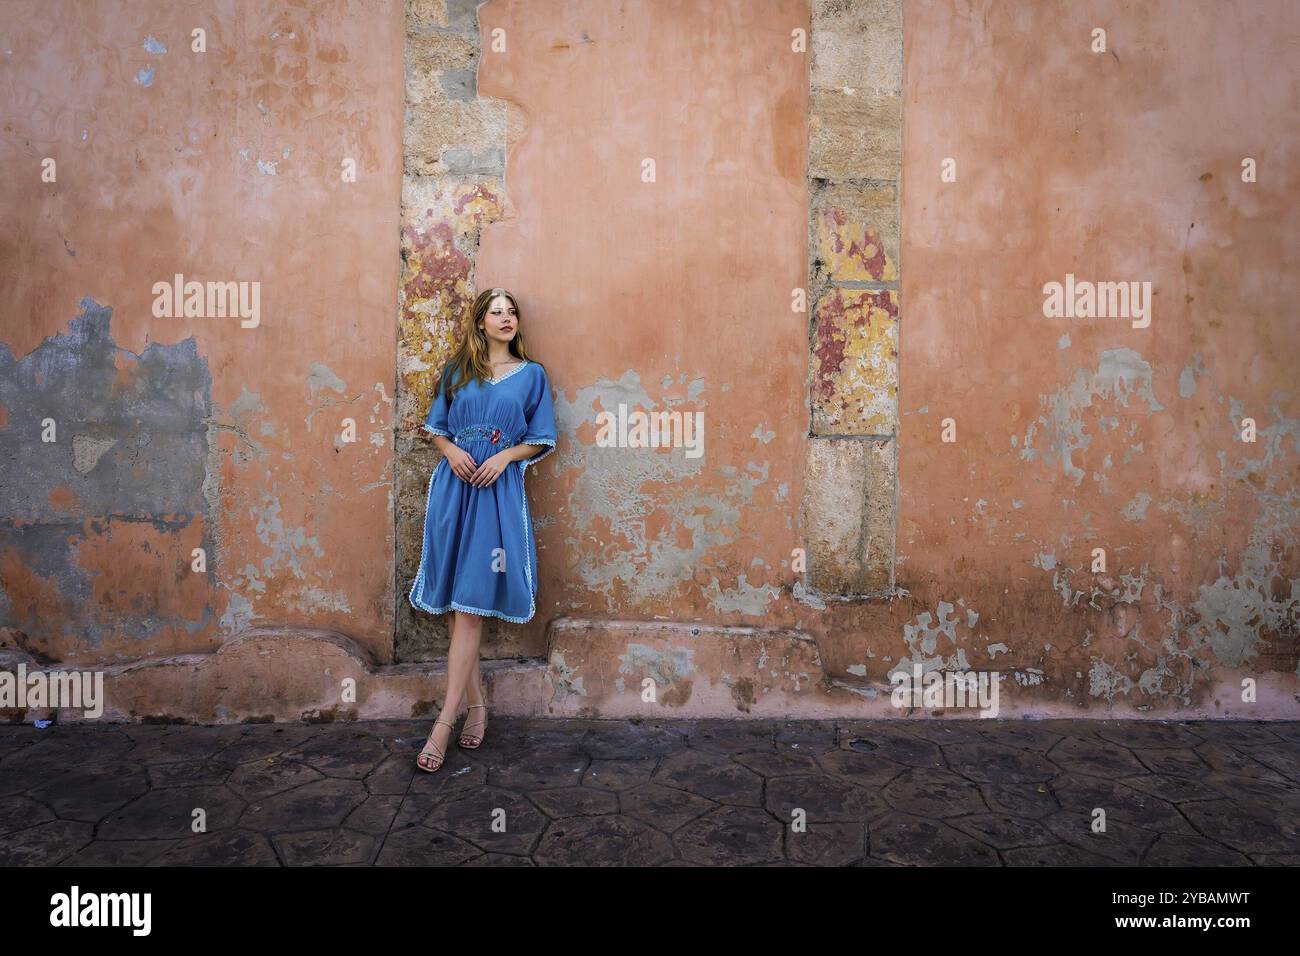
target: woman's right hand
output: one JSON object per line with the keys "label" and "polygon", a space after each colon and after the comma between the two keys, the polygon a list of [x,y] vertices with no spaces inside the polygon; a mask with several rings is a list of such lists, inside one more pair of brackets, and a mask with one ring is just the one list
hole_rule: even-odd
{"label": "woman's right hand", "polygon": [[467,482],[471,479],[478,466],[472,456],[458,446],[452,445],[445,451],[445,457],[451,469],[458,477]]}

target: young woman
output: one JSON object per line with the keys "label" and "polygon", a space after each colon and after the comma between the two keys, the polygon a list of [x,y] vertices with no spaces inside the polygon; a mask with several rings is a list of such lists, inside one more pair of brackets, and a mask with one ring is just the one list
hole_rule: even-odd
{"label": "young woman", "polygon": [[524,483],[526,470],[555,449],[556,427],[549,384],[542,364],[529,360],[520,328],[520,313],[513,295],[499,287],[479,293],[470,311],[464,336],[438,382],[435,396],[424,425],[443,456],[432,473],[428,492],[421,563],[408,597],[413,606],[435,614],[453,611],[446,698],[416,765],[429,773],[440,769],[462,698],[467,701],[468,713],[458,744],[465,750],[481,746],[486,726],[486,704],[479,666],[479,649],[483,616],[495,616],[517,624],[530,620],[536,611],[536,552]]}

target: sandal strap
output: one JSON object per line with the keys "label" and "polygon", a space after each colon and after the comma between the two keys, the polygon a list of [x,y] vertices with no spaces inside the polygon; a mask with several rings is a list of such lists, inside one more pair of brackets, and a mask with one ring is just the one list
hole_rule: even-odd
{"label": "sandal strap", "polygon": [[[420,751],[420,755],[430,754],[437,757],[440,761],[445,759],[445,753],[432,742],[432,731],[424,748]],[[439,719],[435,719],[435,725],[442,724],[451,728],[455,729],[454,725],[446,721]]]}

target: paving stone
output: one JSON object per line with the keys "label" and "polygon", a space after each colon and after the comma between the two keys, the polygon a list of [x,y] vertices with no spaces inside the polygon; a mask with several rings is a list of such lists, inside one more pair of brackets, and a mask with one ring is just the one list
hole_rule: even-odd
{"label": "paving stone", "polygon": [[1063,739],[1062,735],[1027,721],[1010,721],[984,720],[979,724],[978,733],[985,739],[994,744],[1019,748],[1041,753],[1045,753]]}
{"label": "paving stone", "polygon": [[215,786],[227,781],[236,768],[234,765],[215,759],[202,758],[195,760],[187,760],[170,763],[149,765],[145,767],[150,787],[160,788],[180,786]]}
{"label": "paving stone", "polygon": [[649,781],[659,761],[653,758],[636,760],[604,759],[593,758],[582,780],[583,785],[616,791],[628,789]]}
{"label": "paving stone", "polygon": [[1138,866],[1147,848],[1155,841],[1157,833],[1128,824],[1107,813],[1105,833],[1092,832],[1092,813],[1079,810],[1063,810],[1044,818],[1041,822],[1064,842],[1119,863]]}
{"label": "paving stone", "polygon": [[1188,749],[1203,743],[1204,739],[1195,732],[1192,725],[1184,723],[1148,721],[1126,721],[1122,722],[1106,722],[1097,731],[1097,736],[1130,749],[1156,750],[1162,748]]}
{"label": "paving stone", "polygon": [[1271,723],[1225,720],[1221,721],[1205,721],[1189,724],[1190,729],[1208,742],[1229,746],[1248,745],[1269,745],[1280,739],[1274,728],[1278,725]]}
{"label": "paving stone", "polygon": [[842,748],[883,758],[906,766],[937,769],[947,769],[943,753],[938,745],[918,735],[882,726],[861,727],[855,734],[842,736],[841,743]]}
{"label": "paving stone", "polygon": [[388,835],[375,859],[376,866],[452,866],[461,864],[480,855],[482,851],[471,844],[448,834],[421,826],[412,826],[394,830]]}
{"label": "paving stone", "polygon": [[321,772],[303,762],[282,756],[273,756],[242,763],[231,771],[226,782],[230,789],[247,801],[256,802],[309,783],[317,782],[326,779]]}
{"label": "paving stone", "polygon": [[544,814],[552,819],[560,819],[576,816],[615,814],[619,813],[619,803],[617,795],[610,791],[584,786],[541,791],[532,795],[533,802]]}
{"label": "paving stone", "polygon": [[931,866],[935,865],[990,866],[1000,865],[1000,861],[995,851],[983,843],[943,822],[912,814],[895,812],[870,825],[868,835],[868,845],[871,856],[905,865]]}
{"label": "paving stone", "polygon": [[273,842],[285,865],[339,865],[349,863],[366,863],[371,860],[377,847],[373,836],[343,828],[333,828],[311,832],[284,834],[273,837]]}
{"label": "paving stone", "polygon": [[1260,746],[1251,746],[1248,751],[1250,757],[1294,783],[1300,783],[1300,744],[1288,742],[1279,742]]}
{"label": "paving stone", "polygon": [[285,752],[283,757],[305,763],[326,776],[360,780],[372,773],[378,765],[391,755],[381,739],[364,731],[358,730],[341,735],[321,735]]}
{"label": "paving stone", "polygon": [[267,833],[339,827],[349,814],[369,796],[360,781],[334,778],[327,778],[305,784],[292,790],[250,802],[247,809],[238,821],[241,827]]}
{"label": "paving stone", "polygon": [[45,866],[57,864],[89,844],[95,838],[92,825],[76,821],[56,820],[0,836],[0,866]]}
{"label": "paving stone", "polygon": [[1060,806],[1047,783],[1031,783],[1017,784],[979,784],[980,790],[991,811],[1028,819],[1037,819],[1059,810]]}
{"label": "paving stone", "polygon": [[789,828],[784,831],[787,860],[806,864],[826,866],[840,866],[854,864],[865,857],[866,824],[859,822],[840,822],[836,823],[810,823],[804,832],[796,832]]}
{"label": "paving stone", "polygon": [[55,814],[44,804],[25,796],[15,794],[0,799],[0,835],[11,833],[57,819]]}
{"label": "paving stone", "polygon": [[1203,780],[1188,777],[1157,775],[1153,774],[1142,776],[1121,778],[1119,782],[1135,790],[1148,793],[1177,805],[1194,800],[1219,799],[1225,796],[1224,792],[1216,788]]}
{"label": "paving stone", "polygon": [[1147,852],[1142,864],[1149,866],[1227,866],[1250,865],[1250,860],[1245,855],[1204,838],[1164,833],[1160,835],[1156,842]]}
{"label": "paving stone", "polygon": [[842,777],[860,786],[874,790],[880,790],[899,777],[908,769],[904,766],[877,756],[859,753],[849,750],[839,750],[820,755],[816,758],[820,767],[829,774]]}
{"label": "paving stone", "polygon": [[783,859],[782,847],[783,825],[763,811],[747,807],[728,806],[716,808],[678,829],[673,836],[674,843],[684,859],[710,866],[748,866]]}
{"label": "paving stone", "polygon": [[[1282,780],[1233,775],[1215,772],[1205,777],[1203,782],[1218,791],[1226,798],[1245,803],[1262,803],[1279,808],[1300,806],[1300,787]],[[1161,779],[1166,780],[1175,779],[1166,777]]]}
{"label": "paving stone", "polygon": [[816,761],[812,755],[790,752],[771,752],[761,751],[734,755],[733,761],[765,778],[771,778],[796,774],[818,773],[819,769]]}
{"label": "paving stone", "polygon": [[834,724],[814,721],[791,721],[782,723],[775,728],[774,741],[778,753],[812,755],[838,749],[837,730]]}
{"label": "paving stone", "polygon": [[443,795],[468,791],[487,784],[491,770],[486,762],[471,762],[462,755],[454,751],[436,772],[424,771],[417,767],[412,759],[413,774],[407,793],[412,795],[429,793]]}
{"label": "paving stone", "polygon": [[1132,752],[1143,766],[1153,774],[1169,775],[1185,777],[1203,777],[1212,772],[1212,768],[1199,757],[1195,750],[1188,748],[1180,749],[1134,749]]}
{"label": "paving stone", "polygon": [[628,816],[603,816],[566,820],[553,824],[545,833],[532,857],[540,865],[626,866],[655,866],[666,862],[674,856],[672,843],[664,834]]}
{"label": "paving stone", "polygon": [[1049,846],[1033,847],[1013,849],[1002,852],[1002,857],[1007,866],[1052,867],[1095,866],[1117,866],[1122,864],[1117,861],[1067,843],[1059,843]]}
{"label": "paving stone", "polygon": [[142,767],[111,772],[95,769],[74,771],[56,780],[28,791],[28,795],[50,808],[60,818],[94,823],[149,791],[149,783]]}
{"label": "paving stone", "polygon": [[594,759],[640,759],[661,757],[681,750],[683,745],[681,736],[662,729],[642,729],[630,724],[617,723],[605,728],[590,730],[581,738],[580,746],[587,755]]}
{"label": "paving stone", "polygon": [[[68,724],[43,730],[0,724],[0,865],[608,865],[897,866],[901,865],[1184,866],[1300,865],[1300,722],[899,719],[864,721],[528,720],[493,718],[486,744],[476,752],[450,747],[445,767],[431,775],[413,764],[427,734],[430,719],[312,725],[256,724],[229,726]],[[1107,832],[1091,833],[1091,809],[1107,810]],[[195,808],[206,810],[208,833],[191,832]],[[492,833],[493,809],[504,809],[507,833]],[[806,811],[806,830],[791,829],[793,808]]]}
{"label": "paving stone", "polygon": [[326,733],[319,728],[296,725],[249,725],[244,731],[213,755],[226,762],[237,764],[279,755],[300,745],[317,734]]}
{"label": "paving stone", "polygon": [[122,808],[106,816],[97,829],[98,839],[186,839],[192,834],[196,808],[203,810],[208,833],[233,826],[246,805],[236,794],[222,786],[209,787],[181,787],[150,791]]}
{"label": "paving stone", "polygon": [[1111,778],[1142,773],[1146,769],[1125,746],[1097,738],[1089,739],[1075,736],[1065,738],[1048,752],[1047,757],[1060,768],[1074,773],[1089,774]]}
{"label": "paving stone", "polygon": [[580,785],[591,759],[582,753],[542,751],[526,754],[510,764],[500,764],[494,760],[487,776],[492,785],[511,790],[536,790]]}
{"label": "paving stone", "polygon": [[1064,774],[1052,783],[1052,789],[1063,810],[1078,812],[1089,817],[1096,808],[1104,809],[1108,826],[1117,821],[1150,830],[1195,835],[1195,831],[1172,803],[1153,794],[1133,789],[1120,782],[1079,774]]}
{"label": "paving stone", "polygon": [[382,835],[388,832],[394,825],[397,815],[405,796],[393,795],[371,795],[349,813],[342,824],[346,827],[362,833]]}
{"label": "paving stone", "polygon": [[812,775],[782,776],[767,783],[765,807],[778,820],[788,824],[793,821],[795,809],[803,810],[807,823],[860,822],[890,811],[890,806],[883,796],[840,779]]}
{"label": "paving stone", "polygon": [[623,792],[618,796],[623,815],[639,820],[667,833],[671,833],[688,822],[704,814],[716,806],[714,802],[703,797],[681,790],[653,784],[644,784]]}
{"label": "paving stone", "polygon": [[1039,754],[1004,744],[974,742],[966,744],[951,744],[944,747],[943,752],[952,771],[976,782],[995,784],[1008,784],[1048,781],[1061,770],[1058,766]]}
{"label": "paving stone", "polygon": [[[448,790],[444,791],[410,792],[402,797],[391,826],[392,830],[421,825],[435,806],[454,793],[463,791]],[[352,813],[361,812],[364,804]],[[367,798],[366,804],[375,798]]]}
{"label": "paving stone", "polygon": [[530,867],[534,865],[530,857],[499,853],[484,853],[461,864],[461,866],[472,867],[480,866],[485,867],[496,867],[507,866]]}
{"label": "paving stone", "polygon": [[999,850],[1030,846],[1048,845],[1059,842],[1055,835],[1037,822],[1002,813],[987,813],[945,820],[948,825],[977,839],[986,844]]}
{"label": "paving stone", "polygon": [[1249,753],[1236,750],[1232,746],[1211,742],[1199,746],[1194,750],[1202,760],[1215,772],[1235,777],[1253,777],[1285,784],[1290,783],[1286,775],[1255,759]]}
{"label": "paving stone", "polygon": [[40,785],[54,783],[73,772],[75,768],[70,765],[52,766],[47,765],[36,769],[19,768],[11,770],[7,769],[0,769],[0,797],[20,794]]}
{"label": "paving stone", "polygon": [[1300,853],[1300,835],[1297,831],[1297,815],[1279,806],[1223,800],[1219,801],[1200,801],[1184,805],[1181,810],[1199,833],[1216,842],[1246,853]]}
{"label": "paving stone", "polygon": [[699,752],[724,755],[765,750],[775,750],[775,727],[768,721],[740,721],[702,720],[695,722],[689,734],[688,742],[691,749]]}
{"label": "paving stone", "polygon": [[746,806],[760,806],[763,780],[758,774],[732,761],[729,757],[713,752],[688,751],[664,758],[651,780],[661,785],[688,791],[718,802]]}
{"label": "paving stone", "polygon": [[936,817],[957,816],[986,812],[988,809],[976,784],[956,774],[946,771],[919,769],[909,769],[889,784],[883,791],[885,797],[895,809],[919,815]]}
{"label": "paving stone", "polygon": [[111,769],[125,761],[132,748],[131,741],[123,735],[96,728],[80,730],[60,728],[56,731],[45,731],[51,735],[37,744],[10,755],[4,762],[3,769],[6,774],[17,773],[32,781],[52,779],[69,770]]}
{"label": "paving stone", "polygon": [[414,758],[406,755],[390,754],[382,760],[364,780],[366,790],[373,794],[399,795],[405,793],[410,787],[414,774],[422,772],[414,765]]}
{"label": "paving stone", "polygon": [[95,840],[63,861],[60,865],[73,866],[146,866],[163,853],[177,844],[178,840]]}
{"label": "paving stone", "polygon": [[977,718],[973,719],[913,718],[907,719],[892,720],[887,723],[894,730],[911,734],[921,739],[943,746],[953,743],[967,742],[977,735],[983,720]]}
{"label": "paving stone", "polygon": [[261,834],[242,829],[232,829],[214,833],[196,834],[179,840],[170,848],[150,861],[150,866],[211,866],[234,867],[257,866],[276,866],[280,863],[268,838]]}
{"label": "paving stone", "polygon": [[163,764],[190,760],[212,758],[238,738],[230,734],[214,734],[207,728],[181,725],[161,726],[127,725],[123,733],[130,740],[129,759],[133,762],[145,764]]}
{"label": "paving stone", "polygon": [[547,819],[525,796],[495,787],[481,787],[448,798],[435,805],[423,822],[425,826],[444,832],[473,845],[486,852],[528,854],[547,825]]}

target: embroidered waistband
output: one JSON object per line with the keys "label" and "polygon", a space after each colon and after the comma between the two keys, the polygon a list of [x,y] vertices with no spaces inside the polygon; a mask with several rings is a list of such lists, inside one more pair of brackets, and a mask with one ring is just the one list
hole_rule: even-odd
{"label": "embroidered waistband", "polygon": [[518,443],[498,427],[488,424],[476,424],[467,426],[456,433],[453,440],[457,443],[474,439],[485,438],[495,445],[500,445],[504,447],[511,447]]}

